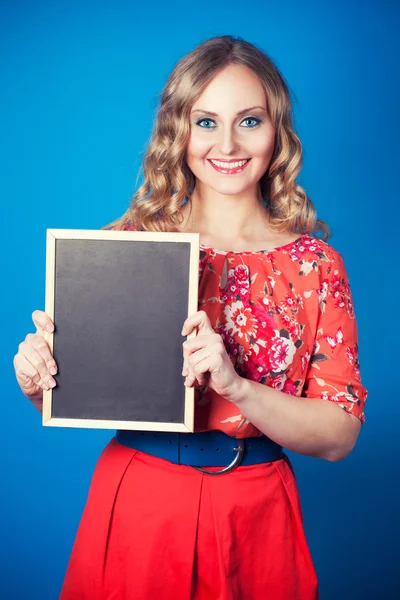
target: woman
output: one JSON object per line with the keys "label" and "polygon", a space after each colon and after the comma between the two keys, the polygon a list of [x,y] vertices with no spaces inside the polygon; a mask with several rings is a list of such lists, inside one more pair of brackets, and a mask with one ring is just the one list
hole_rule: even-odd
{"label": "woman", "polygon": [[[301,145],[292,127],[290,96],[283,78],[269,58],[253,45],[227,35],[207,40],[182,59],[173,70],[164,89],[154,131],[144,162],[145,179],[126,214],[107,228],[158,231],[196,232],[200,233],[199,310],[183,323],[183,337],[195,330],[197,335],[183,343],[183,373],[186,385],[196,387],[195,434],[159,434],[157,439],[121,431],[106,446],[96,467],[60,597],[64,600],[158,599],[287,600],[317,598],[317,579],[305,536],[296,480],[283,448],[332,461],[342,460],[354,448],[363,421],[367,393],[361,382],[357,354],[357,328],[347,275],[341,255],[312,232],[322,231],[325,241],[329,235],[326,223],[317,221],[312,203],[295,179],[301,167]],[[44,329],[54,327],[46,313],[37,310],[32,314],[38,332],[27,336],[14,359],[16,375],[22,390],[41,411],[41,390],[56,383],[51,376],[57,366],[44,339]],[[198,442],[190,460],[167,458],[167,447],[183,457],[185,448]]]}

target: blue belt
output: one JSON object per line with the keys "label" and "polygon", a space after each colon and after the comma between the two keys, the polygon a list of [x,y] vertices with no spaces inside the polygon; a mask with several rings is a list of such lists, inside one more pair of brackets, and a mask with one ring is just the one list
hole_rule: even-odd
{"label": "blue belt", "polygon": [[[241,439],[235,438],[217,430],[213,431],[190,433],[123,430],[117,430],[115,437],[119,443],[163,459],[168,460],[176,464],[187,465],[211,475],[218,475],[231,471],[239,465],[248,465],[269,462],[281,459],[284,455],[282,447],[266,436],[245,438]],[[223,466],[221,471],[208,471],[203,466]]]}

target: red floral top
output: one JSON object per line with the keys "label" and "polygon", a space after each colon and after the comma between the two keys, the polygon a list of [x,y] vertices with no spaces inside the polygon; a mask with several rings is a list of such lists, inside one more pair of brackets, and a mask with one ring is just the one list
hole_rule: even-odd
{"label": "red floral top", "polygon": [[[324,399],[335,403],[342,409],[358,417],[363,425],[365,420],[364,409],[367,391],[361,382],[358,355],[357,326],[348,278],[342,256],[327,243],[309,235],[303,235],[294,241],[270,251],[221,251],[201,245],[199,269],[199,309],[206,312],[214,328],[223,338],[226,349],[238,374],[291,395]],[[237,438],[257,436],[262,433],[244,417],[236,406],[206,387],[196,389],[195,431],[220,430]]]}

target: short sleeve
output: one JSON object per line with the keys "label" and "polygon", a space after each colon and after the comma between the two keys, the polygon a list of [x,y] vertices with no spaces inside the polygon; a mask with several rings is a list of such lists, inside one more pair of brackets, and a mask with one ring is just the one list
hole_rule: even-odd
{"label": "short sleeve", "polygon": [[348,277],[342,256],[334,250],[328,261],[320,261],[320,286],[317,291],[319,306],[319,317],[316,337],[306,376],[303,392],[304,396],[312,398],[321,398],[335,403],[344,410],[360,419],[362,425],[365,421],[364,407],[368,393],[361,380],[358,353],[358,332],[353,303]]}

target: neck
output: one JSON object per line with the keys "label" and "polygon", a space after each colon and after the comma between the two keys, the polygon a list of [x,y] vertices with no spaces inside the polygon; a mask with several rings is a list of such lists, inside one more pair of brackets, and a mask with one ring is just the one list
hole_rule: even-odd
{"label": "neck", "polygon": [[232,195],[221,194],[208,187],[206,189],[197,183],[189,200],[182,209],[184,217],[182,228],[187,231],[197,232],[207,237],[216,238],[227,237],[237,239],[252,237],[259,230],[264,232],[268,219],[268,212],[264,205],[258,185],[253,191],[249,190],[242,194]]}

